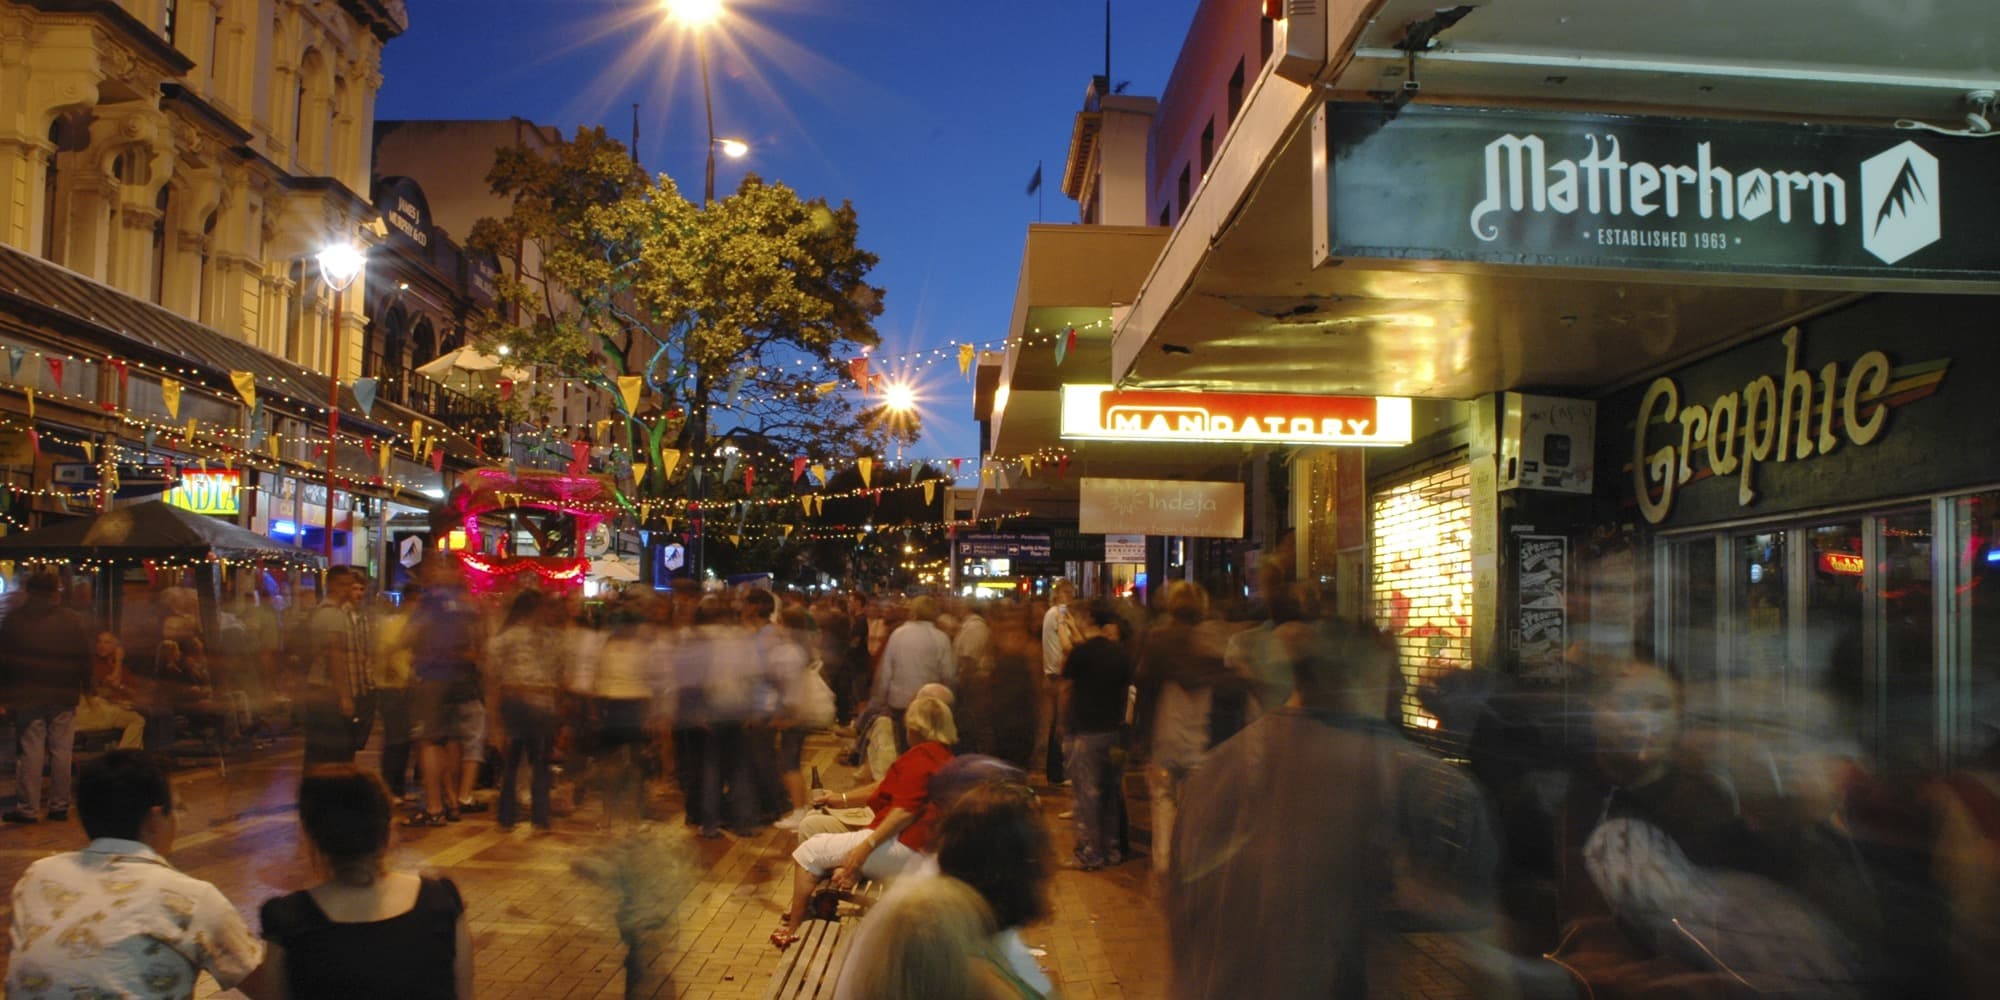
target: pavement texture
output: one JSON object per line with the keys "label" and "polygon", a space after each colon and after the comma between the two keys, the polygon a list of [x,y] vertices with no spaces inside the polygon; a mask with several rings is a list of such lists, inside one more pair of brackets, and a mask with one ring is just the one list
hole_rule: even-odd
{"label": "pavement texture", "polygon": [[[590,795],[549,834],[534,834],[527,824],[502,832],[488,811],[439,829],[396,829],[391,867],[450,876],[466,898],[475,952],[477,995],[482,1000],[625,997],[627,950],[617,923],[621,911],[653,919],[655,929],[640,936],[638,979],[646,996],[730,1000],[763,996],[777,957],[767,940],[789,902],[792,834],[776,830],[701,841],[679,822],[679,796],[669,785],[655,785],[653,798],[666,822],[607,821],[599,801]],[[188,766],[175,773],[181,835],[172,860],[181,869],[217,885],[253,923],[262,900],[311,884],[292,800],[301,758],[295,744],[282,743],[252,755]],[[1024,934],[1066,998],[1157,998],[1165,991],[1165,942],[1149,868],[1143,854],[1119,867],[1093,872],[1061,870],[1053,885],[1055,917]],[[1431,998],[1472,997],[1464,972],[1437,943],[1415,934],[1404,939],[1406,974],[1392,995]],[[0,832],[0,881],[10,888],[31,861],[87,842],[73,815],[68,822],[8,826]],[[853,784],[853,769],[837,765],[831,737],[810,740],[805,758],[834,790]],[[1068,852],[1067,794],[1047,788],[1042,798],[1062,856]],[[204,976],[197,997],[238,997]],[[366,767],[375,763],[372,749],[358,759]]]}

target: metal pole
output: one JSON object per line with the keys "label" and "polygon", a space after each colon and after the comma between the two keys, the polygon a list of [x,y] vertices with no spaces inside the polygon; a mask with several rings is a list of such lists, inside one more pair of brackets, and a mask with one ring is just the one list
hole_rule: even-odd
{"label": "metal pole", "polygon": [[329,438],[325,455],[325,477],[326,495],[324,504],[323,555],[329,568],[333,565],[335,459],[337,450],[338,390],[342,343],[342,312],[344,291],[336,287],[334,291],[333,309],[332,354],[329,365],[329,381],[327,409]]}
{"label": "metal pole", "polygon": [[[689,365],[695,377],[695,391],[690,403],[689,445],[691,456],[688,484],[691,528],[688,549],[688,564],[698,587],[705,585],[705,526],[700,506],[705,494],[705,467],[707,435],[708,383],[692,350],[688,354]],[[702,205],[705,212],[713,200],[715,171],[715,139],[709,69],[707,37],[705,33],[697,38],[707,132],[703,197]]]}

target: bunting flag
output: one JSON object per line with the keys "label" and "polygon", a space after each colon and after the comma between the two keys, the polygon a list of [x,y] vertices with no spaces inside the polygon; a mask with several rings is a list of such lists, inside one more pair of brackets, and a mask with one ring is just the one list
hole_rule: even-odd
{"label": "bunting flag", "polygon": [[180,407],[182,384],[174,379],[162,379],[161,384],[162,399],[171,419],[178,420]]}
{"label": "bunting flag", "polygon": [[1077,333],[1074,327],[1072,326],[1066,328],[1063,334],[1063,339],[1067,345],[1066,350],[1071,351],[1075,350],[1077,339]]}
{"label": "bunting flag", "polygon": [[88,440],[78,442],[85,453],[87,463],[95,464],[97,455],[97,446],[96,442]]}
{"label": "bunting flag", "polygon": [[434,471],[441,473],[445,455],[443,448],[430,452],[431,464]]}
{"label": "bunting flag", "polygon": [[792,470],[792,483],[796,485],[806,471],[810,459],[805,456],[798,456],[793,459]]}
{"label": "bunting flag", "polygon": [[1057,474],[1059,479],[1065,477],[1071,460],[1069,455],[1065,454],[1058,457],[1057,468]]}
{"label": "bunting flag", "polygon": [[1035,458],[1031,456],[1024,456],[1021,460],[1022,469],[1025,476],[1030,477],[1034,476]]}
{"label": "bunting flag", "polygon": [[1054,351],[1055,363],[1059,366],[1063,364],[1066,359],[1070,344],[1070,338],[1059,334],[1054,340]]}
{"label": "bunting flag", "polygon": [[860,531],[855,533],[855,539],[858,544],[865,541],[867,534],[865,531]]}
{"label": "bunting flag", "polygon": [[977,349],[975,345],[970,343],[961,343],[958,347],[957,358],[962,376],[969,376],[971,368],[977,354]]}
{"label": "bunting flag", "polygon": [[192,448],[194,443],[198,425],[198,421],[194,418],[190,418],[187,422],[185,430],[185,444]]}
{"label": "bunting flag", "polygon": [[922,483],[922,487],[924,498],[924,503],[929,506],[934,500],[936,480],[927,480]]}
{"label": "bunting flag", "polygon": [[52,376],[55,387],[60,388],[64,369],[64,358],[51,355],[45,359]]}
{"label": "bunting flag", "polygon": [[866,391],[869,381],[869,360],[866,356],[853,359],[849,363],[849,372],[852,379]]}
{"label": "bunting flag", "polygon": [[782,533],[782,537],[788,540],[790,535],[794,531],[794,526],[789,524],[783,524],[779,526]]}
{"label": "bunting flag", "polygon": [[578,476],[585,474],[588,470],[592,446],[590,441],[579,439],[572,443],[572,453],[568,468],[569,475]]}
{"label": "bunting flag", "polygon": [[119,394],[121,398],[125,395],[129,380],[129,370],[126,360],[113,358],[111,362],[118,372],[119,386]]}
{"label": "bunting flag", "polygon": [[510,378],[502,378],[498,380],[499,397],[503,402],[511,400],[515,387],[515,380]]}
{"label": "bunting flag", "polygon": [[727,406],[735,407],[749,375],[749,369],[739,368],[733,373],[727,388]]}
{"label": "bunting flag", "polygon": [[648,500],[642,500],[638,505],[639,524],[644,525],[650,522],[653,505],[652,501]]}
{"label": "bunting flag", "polygon": [[733,478],[740,461],[740,453],[733,450],[726,454],[723,475],[724,480]]}
{"label": "bunting flag", "polygon": [[727,537],[733,547],[739,547],[741,543],[741,535],[733,533],[727,536]]}
{"label": "bunting flag", "polygon": [[677,466],[682,454],[678,449],[664,449],[659,452],[659,467],[663,478],[671,478]]}
{"label": "bunting flag", "polygon": [[608,434],[613,421],[610,417],[597,419],[593,426],[596,443],[607,443]]}
{"label": "bunting flag", "polygon": [[813,478],[820,486],[824,487],[827,483],[827,471],[824,465],[815,463],[810,466],[810,471]]}
{"label": "bunting flag", "polygon": [[743,471],[744,483],[744,488],[746,493],[751,492],[754,488],[755,474],[755,467],[745,467]]}
{"label": "bunting flag", "polygon": [[868,457],[862,457],[857,460],[857,468],[860,474],[864,487],[871,485],[874,460]]}
{"label": "bunting flag", "polygon": [[813,512],[813,503],[814,495],[810,494],[804,494],[799,497],[799,501],[803,512],[806,516],[811,516]]}
{"label": "bunting flag", "polygon": [[40,455],[39,438],[38,431],[34,428],[28,428],[28,435],[32,449],[36,455]]}
{"label": "bunting flag", "polygon": [[950,465],[955,479],[959,473],[963,460],[962,458],[951,458]]}
{"label": "bunting flag", "polygon": [[818,395],[823,396],[836,390],[839,384],[837,381],[829,381],[814,384],[814,390]]}
{"label": "bunting flag", "polygon": [[280,443],[277,435],[271,435],[264,439],[265,450],[269,457],[277,460],[280,456]]}
{"label": "bunting flag", "polygon": [[650,467],[648,462],[633,462],[631,465],[632,480],[636,489],[642,482],[644,482]]}
{"label": "bunting flag", "polygon": [[1003,491],[1008,489],[1010,485],[1009,478],[1005,469],[996,469],[994,476],[997,488]]}
{"label": "bunting flag", "polygon": [[19,373],[27,353],[25,349],[16,347],[8,349],[8,354],[10,370],[10,378],[18,381]]}
{"label": "bunting flag", "polygon": [[247,371],[230,371],[230,378],[233,385],[242,399],[245,406],[254,407],[256,402],[256,383],[254,373]]}
{"label": "bunting flag", "polygon": [[154,447],[157,437],[157,433],[155,429],[151,427],[147,427],[144,431],[143,436],[144,447],[149,451]]}
{"label": "bunting flag", "polygon": [[620,399],[627,414],[635,414],[638,408],[644,384],[643,375],[622,375],[616,379]]}
{"label": "bunting flag", "polygon": [[384,478],[388,475],[393,453],[393,444],[387,440],[379,442],[377,449],[378,474]]}

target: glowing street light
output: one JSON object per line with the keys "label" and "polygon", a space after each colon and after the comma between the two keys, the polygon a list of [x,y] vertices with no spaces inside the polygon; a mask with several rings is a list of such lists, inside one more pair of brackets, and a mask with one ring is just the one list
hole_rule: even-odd
{"label": "glowing street light", "polygon": [[885,390],[885,405],[889,411],[899,413],[907,413],[916,409],[917,401],[915,388],[908,383],[896,382],[888,385]]}
{"label": "glowing street light", "polygon": [[730,138],[718,139],[717,144],[724,155],[733,159],[743,158],[749,151],[749,145],[742,140]]}
{"label": "glowing street light", "polygon": [[661,0],[661,6],[671,18],[689,28],[703,28],[713,24],[721,18],[724,12],[723,0]]}
{"label": "glowing street light", "polygon": [[316,257],[321,276],[335,292],[344,292],[360,274],[365,267],[366,259],[364,252],[353,243],[344,241],[331,244],[319,251]]}
{"label": "glowing street light", "polygon": [[316,254],[320,278],[334,291],[327,405],[329,443],[325,450],[325,487],[324,520],[322,553],[329,567],[333,565],[334,504],[335,492],[335,457],[338,450],[337,435],[338,431],[339,381],[343,361],[342,335],[344,326],[342,297],[344,292],[365,271],[366,253],[350,241],[342,240],[328,245]]}

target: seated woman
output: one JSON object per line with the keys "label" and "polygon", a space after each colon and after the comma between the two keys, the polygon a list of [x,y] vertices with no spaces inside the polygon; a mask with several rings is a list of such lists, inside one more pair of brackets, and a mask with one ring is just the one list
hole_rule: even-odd
{"label": "seated woman", "polygon": [[324,880],[316,887],[266,901],[261,910],[262,932],[268,944],[266,961],[242,990],[257,1000],[310,1000],[314,998],[395,997],[411,1000],[463,1000],[473,995],[472,947],[463,902],[453,882],[385,870],[393,804],[379,776],[346,764],[311,768],[299,787],[299,814],[314,868]]}
{"label": "seated woman", "polygon": [[811,815],[799,824],[803,840],[792,856],[796,862],[793,902],[782,926],[770,936],[773,944],[782,949],[795,942],[812,894],[830,875],[836,888],[848,889],[863,879],[880,880],[895,877],[928,847],[936,812],[929,799],[930,776],[953,758],[949,746],[958,739],[950,709],[936,697],[920,696],[911,701],[904,718],[912,746],[891,765],[880,782],[842,793],[815,790],[811,803],[816,807],[866,802],[875,818],[865,829],[850,831],[830,817]]}

